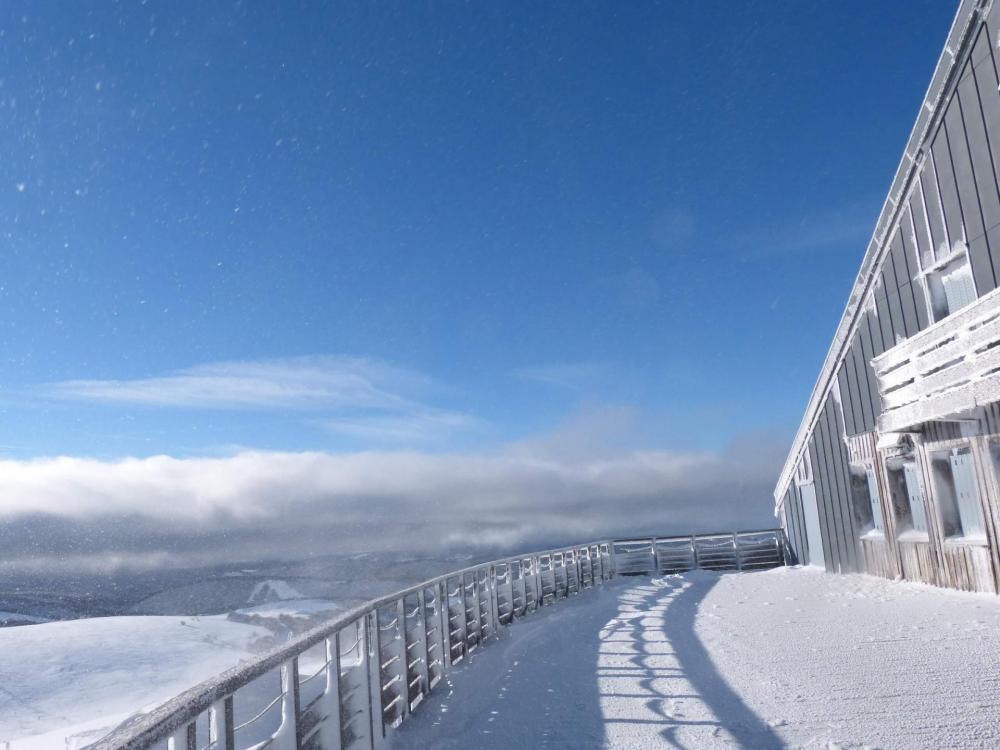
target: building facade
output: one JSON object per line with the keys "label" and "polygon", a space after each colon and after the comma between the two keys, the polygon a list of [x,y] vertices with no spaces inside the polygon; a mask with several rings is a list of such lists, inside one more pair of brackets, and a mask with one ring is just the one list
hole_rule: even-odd
{"label": "building facade", "polygon": [[856,571],[968,590],[997,592],[1000,579],[1000,203],[1000,13],[990,0],[963,0],[958,11],[835,336],[775,491],[776,509],[795,559],[836,572]]}

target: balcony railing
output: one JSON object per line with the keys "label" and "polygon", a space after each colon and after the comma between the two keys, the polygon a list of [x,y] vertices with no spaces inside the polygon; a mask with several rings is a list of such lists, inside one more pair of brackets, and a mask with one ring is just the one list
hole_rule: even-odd
{"label": "balcony railing", "polygon": [[756,570],[785,564],[784,532],[775,530],[660,538],[611,540],[510,557],[452,572],[359,606],[252,661],[207,681],[151,711],[126,722],[87,750],[265,750],[375,750],[392,730],[407,719],[452,667],[497,638],[501,630],[538,610],[600,585],[617,574],[674,573],[701,567],[719,570]]}
{"label": "balcony railing", "polygon": [[1000,287],[975,302],[886,351],[872,360],[882,400],[882,410],[878,424],[880,433],[902,431],[926,421],[953,417],[981,405],[1000,400]]}

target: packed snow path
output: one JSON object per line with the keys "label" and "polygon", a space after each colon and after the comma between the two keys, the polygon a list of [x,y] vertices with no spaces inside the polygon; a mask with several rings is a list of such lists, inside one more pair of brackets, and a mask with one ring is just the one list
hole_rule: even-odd
{"label": "packed snow path", "polygon": [[730,748],[1000,748],[1000,597],[955,592],[861,576],[836,576],[809,569],[781,569],[764,573],[721,575],[699,572],[680,577],[619,579],[518,623],[501,641],[474,655],[466,666],[455,670],[394,737],[393,748],[550,748],[569,749]]}

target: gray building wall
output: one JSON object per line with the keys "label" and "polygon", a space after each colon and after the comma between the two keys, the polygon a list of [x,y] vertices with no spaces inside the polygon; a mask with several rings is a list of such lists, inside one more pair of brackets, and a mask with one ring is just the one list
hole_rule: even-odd
{"label": "gray building wall", "polygon": [[[852,512],[850,474],[844,437],[873,431],[882,406],[870,360],[931,324],[924,287],[920,280],[918,255],[946,243],[950,247],[960,240],[968,244],[973,275],[979,296],[996,288],[1000,261],[1000,75],[996,45],[1000,38],[1000,11],[992,11],[984,18],[977,16],[954,64],[946,51],[934,76],[937,82],[945,64],[953,71],[942,83],[940,92],[929,91],[928,102],[938,96],[935,119],[922,144],[923,159],[904,176],[909,180],[903,205],[892,207],[892,225],[877,251],[881,258],[875,270],[871,301],[858,307],[852,319],[841,322],[855,329],[845,346],[835,373],[841,404],[830,390],[815,410],[806,443],[812,462],[827,570],[858,571],[865,567],[859,543],[860,526]],[[809,540],[804,529],[801,500],[794,482],[788,482],[781,511],[793,557],[807,562]],[[960,7],[956,28],[967,18],[982,13],[983,3],[967,2]]]}

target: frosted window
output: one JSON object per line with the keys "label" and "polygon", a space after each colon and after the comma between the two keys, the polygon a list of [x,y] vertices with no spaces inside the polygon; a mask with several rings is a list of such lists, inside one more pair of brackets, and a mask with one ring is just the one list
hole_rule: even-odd
{"label": "frosted window", "polygon": [[871,506],[872,521],[875,529],[880,532],[884,532],[884,527],[877,481],[872,467],[866,468],[866,476],[869,499]]}
{"label": "frosted window", "polygon": [[949,315],[963,308],[976,300],[976,293],[973,278],[968,263],[943,276],[941,280],[943,285]]}
{"label": "frosted window", "polygon": [[955,451],[950,458],[955,481],[955,491],[962,530],[964,536],[985,536],[985,531],[976,484],[973,461],[971,451],[967,450]]}
{"label": "frosted window", "polygon": [[914,462],[906,462],[903,466],[903,472],[905,491],[909,509],[911,526],[914,530],[926,533],[928,529],[925,509],[921,486]]}

